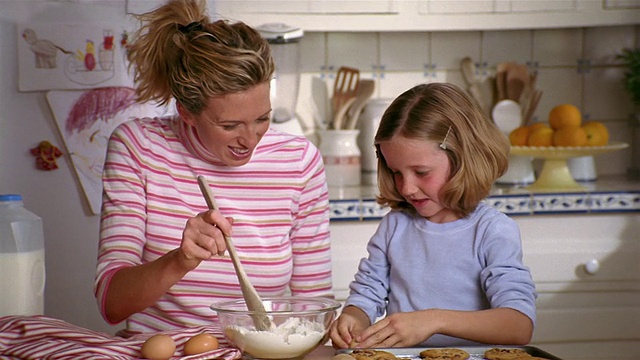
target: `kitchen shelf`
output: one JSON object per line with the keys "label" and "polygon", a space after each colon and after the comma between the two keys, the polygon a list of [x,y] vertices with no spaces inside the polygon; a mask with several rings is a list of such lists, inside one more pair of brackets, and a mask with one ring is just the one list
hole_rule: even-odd
{"label": "kitchen shelf", "polygon": [[[495,185],[490,195],[485,201],[502,212],[510,216],[528,216],[556,214],[578,214],[628,212],[640,212],[640,182],[627,180],[622,176],[601,176],[596,182],[580,182],[585,187],[585,191],[557,192],[536,192],[529,191],[523,186],[515,186]],[[355,187],[329,187],[331,221],[357,221],[380,220],[389,210],[381,207],[375,201],[377,188],[373,186],[359,186]]]}

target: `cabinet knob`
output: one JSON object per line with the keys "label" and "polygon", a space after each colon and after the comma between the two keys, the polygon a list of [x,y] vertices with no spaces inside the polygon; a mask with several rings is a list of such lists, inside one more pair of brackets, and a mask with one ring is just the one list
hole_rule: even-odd
{"label": "cabinet knob", "polygon": [[584,265],[585,270],[587,274],[591,275],[595,275],[599,270],[600,268],[600,264],[598,260],[596,259],[592,259],[587,261]]}

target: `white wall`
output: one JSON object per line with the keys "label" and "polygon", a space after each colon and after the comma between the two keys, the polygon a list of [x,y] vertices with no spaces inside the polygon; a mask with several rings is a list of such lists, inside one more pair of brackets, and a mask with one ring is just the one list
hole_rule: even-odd
{"label": "white wall", "polygon": [[43,92],[22,93],[17,91],[18,85],[17,39],[16,24],[21,22],[70,21],[95,21],[108,19],[115,22],[124,20],[124,8],[108,6],[93,6],[84,4],[34,1],[2,1],[0,7],[0,193],[22,193],[26,208],[42,217],[45,231],[46,267],[45,314],[76,324],[98,330],[113,332],[113,328],[106,324],[99,315],[93,293],[99,224],[99,217],[92,215],[67,154],[58,159],[59,170],[41,171],[35,168],[35,159],[28,150],[43,140],[49,140],[64,151],[64,143],[49,109]]}
{"label": "white wall", "polygon": [[[542,71],[538,85],[545,90],[540,114],[544,114],[556,102],[575,102],[593,118],[604,119],[613,131],[612,140],[631,141],[625,118],[633,109],[619,83],[622,71],[612,63],[611,55],[622,47],[640,45],[638,26],[587,29],[554,29],[539,31],[407,33],[308,33],[303,40],[303,75],[298,112],[306,123],[312,123],[309,103],[313,78],[329,79],[328,69],[335,71],[341,64],[359,67],[366,78],[375,76],[378,81],[377,97],[392,97],[416,83],[438,79],[463,85],[458,66],[461,57],[469,55],[477,61],[487,61],[490,68],[500,61],[511,60],[521,61],[539,60]],[[48,172],[36,170],[29,150],[43,140],[48,140],[65,151],[64,144],[47,104],[44,92],[18,93],[17,37],[15,24],[22,22],[85,21],[124,21],[124,1],[42,1],[0,0],[0,193],[18,193],[23,195],[26,207],[43,218],[45,230],[47,279],[45,313],[81,326],[111,332],[118,328],[107,325],[99,316],[92,290],[98,237],[99,217],[91,214],[68,155],[58,159],[59,169]],[[596,158],[598,169],[606,173],[624,173],[630,160],[629,151],[621,152]],[[592,58],[592,72],[583,76],[577,74],[576,58]],[[425,71],[425,64],[435,64],[435,71]]]}

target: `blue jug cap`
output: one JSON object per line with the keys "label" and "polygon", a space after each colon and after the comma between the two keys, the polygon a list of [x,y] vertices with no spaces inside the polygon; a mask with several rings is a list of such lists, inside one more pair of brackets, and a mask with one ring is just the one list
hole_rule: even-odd
{"label": "blue jug cap", "polygon": [[22,196],[18,194],[0,194],[0,201],[22,201]]}

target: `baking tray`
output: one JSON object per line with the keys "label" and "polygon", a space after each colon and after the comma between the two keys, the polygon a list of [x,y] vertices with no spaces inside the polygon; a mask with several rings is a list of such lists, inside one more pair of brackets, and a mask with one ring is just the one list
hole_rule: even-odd
{"label": "baking tray", "polygon": [[[539,357],[551,360],[562,360],[562,359],[533,346],[483,346],[461,347],[452,346],[449,348],[455,348],[463,350],[470,354],[469,360],[481,360],[485,359],[483,355],[486,350],[493,348],[511,348],[520,349],[535,357]],[[437,349],[437,347],[410,347],[406,348],[380,348],[376,350],[386,351],[393,354],[400,359],[421,359],[418,354],[422,351],[429,349]],[[344,353],[349,354],[355,349],[341,349],[336,352],[337,354]]]}

